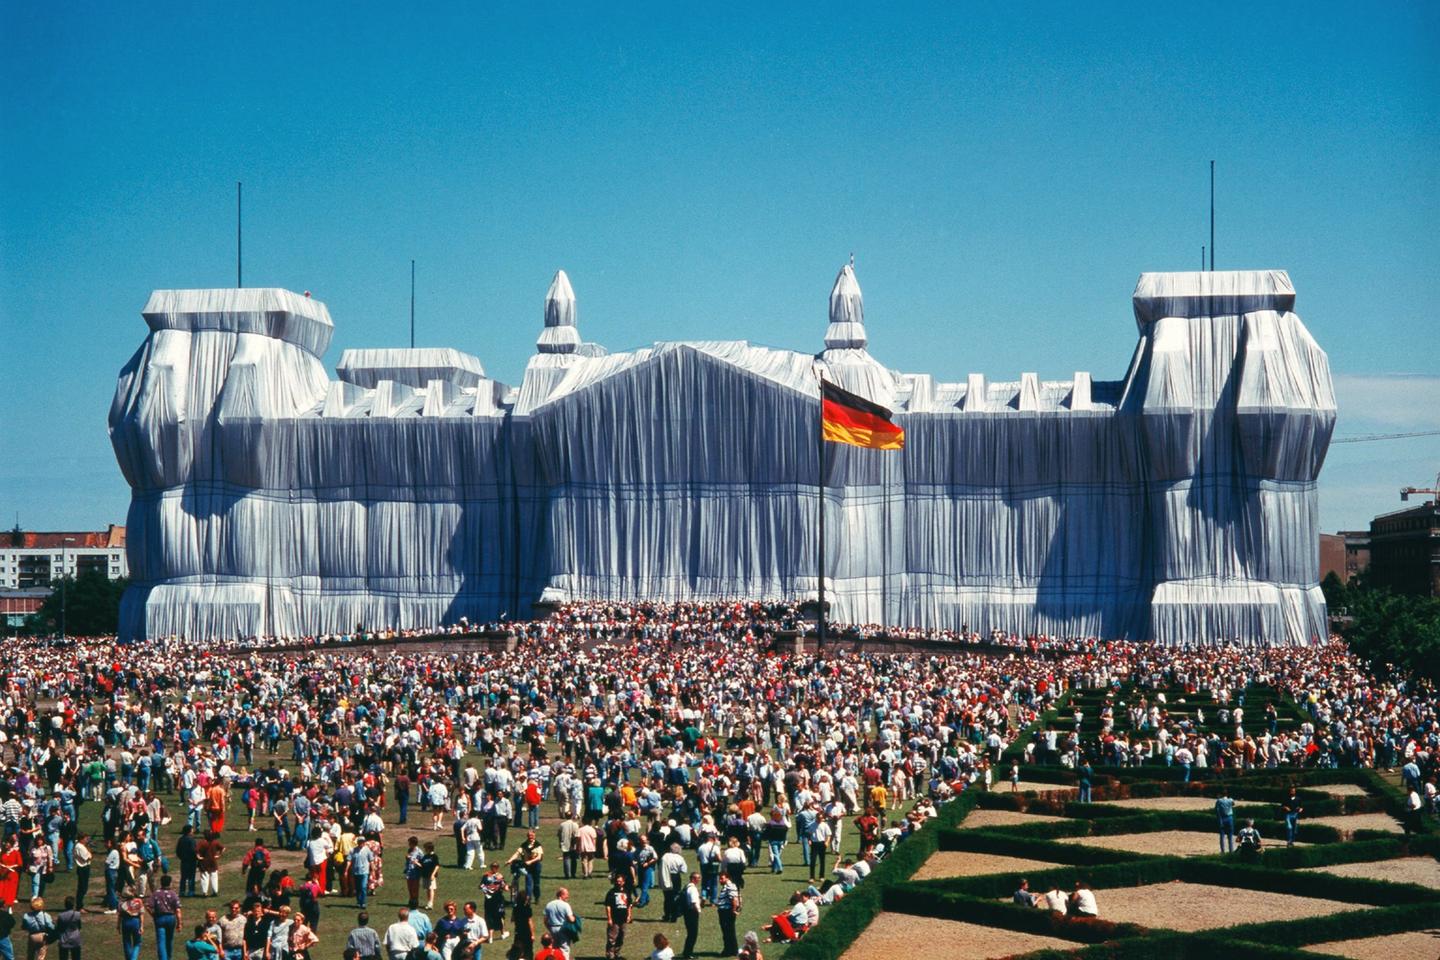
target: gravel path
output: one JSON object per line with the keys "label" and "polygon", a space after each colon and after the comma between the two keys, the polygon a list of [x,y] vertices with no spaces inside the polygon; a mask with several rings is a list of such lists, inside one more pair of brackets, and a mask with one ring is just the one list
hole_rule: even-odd
{"label": "gravel path", "polygon": [[1383,813],[1366,813],[1314,818],[1302,818],[1301,822],[1325,825],[1339,830],[1347,835],[1357,830],[1383,831],[1398,834],[1403,832],[1402,826],[1392,817]]}
{"label": "gravel path", "polygon": [[1334,784],[1313,787],[1313,789],[1336,796],[1364,796],[1369,795],[1369,791],[1361,786],[1353,784]]}
{"label": "gravel path", "polygon": [[1434,889],[1440,889],[1440,863],[1430,856],[1420,856],[1319,867],[1303,868],[1308,872],[1322,872],[1343,876],[1422,885]]}
{"label": "gravel path", "polygon": [[931,957],[949,960],[988,960],[1045,949],[1079,948],[1083,945],[1054,938],[960,922],[886,912],[879,915],[863,932],[842,956],[841,960],[894,960],[907,957]]}
{"label": "gravel path", "polygon": [[1332,954],[1357,960],[1394,960],[1400,958],[1419,960],[1440,956],[1440,930],[1409,932],[1356,940],[1335,941],[1307,946],[1306,951]]}
{"label": "gravel path", "polygon": [[1201,811],[1210,812],[1214,811],[1215,799],[1203,796],[1167,796],[1163,797],[1137,798],[1108,801],[1104,804],[1139,809],[1177,811]]}
{"label": "gravel path", "polygon": [[960,826],[965,829],[974,828],[1031,824],[1043,822],[1058,822],[1066,818],[1047,815],[1029,814],[1008,810],[986,809],[976,809],[966,816]]}
{"label": "gravel path", "polygon": [[1058,864],[993,854],[956,851],[939,851],[931,856],[912,879],[919,880],[974,876],[997,873],[1026,873],[1049,869],[1058,866]]}
{"label": "gravel path", "polygon": [[[1181,831],[1157,831],[1157,832],[1061,838],[1057,842],[1078,844],[1146,854],[1197,856],[1220,853],[1218,833]],[[1271,838],[1265,838],[1269,844],[1284,843]]]}
{"label": "gravel path", "polygon": [[1173,882],[1132,888],[1095,890],[1101,919],[1133,923],[1149,927],[1191,932],[1243,923],[1258,923],[1321,916],[1352,909],[1353,905],[1330,900],[1204,884]]}

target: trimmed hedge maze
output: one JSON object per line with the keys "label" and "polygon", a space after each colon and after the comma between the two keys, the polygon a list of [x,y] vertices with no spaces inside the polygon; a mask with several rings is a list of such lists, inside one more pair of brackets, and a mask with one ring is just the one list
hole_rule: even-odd
{"label": "trimmed hedge maze", "polygon": [[[907,841],[863,883],[826,913],[815,930],[785,951],[785,960],[839,960],[881,912],[962,922],[1061,940],[1067,947],[1020,954],[1028,960],[1174,957],[1237,960],[1336,956],[1305,949],[1318,944],[1440,929],[1440,888],[1311,870],[1318,868],[1418,857],[1440,859],[1440,840],[1427,820],[1415,834],[1341,829],[1305,819],[1381,813],[1400,817],[1405,796],[1395,784],[1371,770],[1354,769],[1218,771],[1196,769],[1187,783],[1179,768],[1158,766],[1095,768],[1093,804],[1077,803],[1074,771],[1058,766],[1024,766],[1022,780],[1057,785],[1054,792],[1011,793],[1004,782],[987,794],[973,788],[942,809],[939,819]],[[1166,928],[1162,910],[1147,924],[1106,920],[1106,903],[1118,903],[1125,890],[1177,882],[1251,893],[1259,897],[1275,894],[1345,904],[1334,913],[1182,930]],[[1214,812],[1126,808],[1125,801],[1178,796],[1197,798],[1198,807],[1223,790],[1235,798],[1237,826],[1253,818],[1266,843],[1258,859],[1218,853],[1193,856],[1131,852],[1106,846],[1103,839],[1073,843],[1073,839],[1178,832],[1218,836]],[[998,855],[1036,861],[1030,870],[923,880],[911,879],[932,855],[943,851]],[[1010,901],[1022,876],[1033,891],[1068,890],[1081,879],[1095,891],[1100,904],[1100,919],[1066,917]],[[1068,731],[1076,705],[1098,726],[1097,696],[1086,690],[1041,719],[1036,728],[1051,722]],[[1287,849],[1278,805],[1294,785],[1305,807],[1295,847]],[[977,808],[1061,818],[966,829],[963,823]],[[1283,727],[1303,720],[1293,705],[1277,703]],[[1324,788],[1344,784],[1360,788],[1364,793],[1330,794]],[[944,956],[933,943],[916,955]],[[1247,691],[1247,727],[1255,690]],[[1023,751],[1023,739],[1009,749]]]}

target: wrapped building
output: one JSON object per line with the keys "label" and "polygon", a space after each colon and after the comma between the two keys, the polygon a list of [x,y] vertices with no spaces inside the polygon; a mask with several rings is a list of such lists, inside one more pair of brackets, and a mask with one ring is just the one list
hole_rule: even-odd
{"label": "wrapped building", "polygon": [[[1303,642],[1325,635],[1325,605],[1318,584],[1316,483],[1336,416],[1328,360],[1293,311],[1295,292],[1284,271],[1143,273],[1132,298],[1139,339],[1124,379],[991,380],[976,372],[952,383],[889,369],[870,353],[860,285],[847,265],[834,283],[823,350],[816,355],[731,341],[668,342],[613,355],[580,337],[575,296],[563,270],[549,287],[536,351],[516,388],[489,378],[478,358],[452,349],[345,350],[332,380],[321,362],[334,328],[323,303],[280,289],[155,291],[142,313],[151,332],[120,374],[109,420],[115,453],[133,494],[127,527],[132,584],[121,609],[125,636],[305,636],[368,626],[421,627],[529,614],[535,601],[595,598],[802,598],[815,595],[817,511],[827,511],[826,592],[835,621],[1157,640],[1162,643]],[[893,410],[908,439],[899,453],[818,444],[819,375]]]}

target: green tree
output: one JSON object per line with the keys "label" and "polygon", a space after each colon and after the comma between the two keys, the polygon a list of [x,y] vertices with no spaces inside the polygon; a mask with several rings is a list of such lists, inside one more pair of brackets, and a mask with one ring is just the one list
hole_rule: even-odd
{"label": "green tree", "polygon": [[58,634],[61,628],[63,600],[65,632],[69,635],[87,636],[114,635],[118,629],[120,599],[128,584],[128,579],[111,580],[102,573],[90,570],[76,578],[65,578],[64,583],[55,582],[53,592],[43,603],[36,617],[36,627],[40,632]]}
{"label": "green tree", "polygon": [[1339,614],[1348,607],[1347,586],[1335,572],[1331,571],[1326,576],[1320,585],[1325,597],[1329,611],[1332,616]]}
{"label": "green tree", "polygon": [[1390,668],[1406,675],[1414,675],[1434,681],[1440,680],[1440,599],[1392,593],[1382,589],[1352,589],[1346,591],[1347,608],[1353,620],[1344,634],[1353,651],[1380,671]]}

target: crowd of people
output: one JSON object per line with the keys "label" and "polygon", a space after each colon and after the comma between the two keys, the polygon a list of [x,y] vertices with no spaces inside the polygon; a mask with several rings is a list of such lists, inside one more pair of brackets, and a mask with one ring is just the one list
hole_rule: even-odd
{"label": "crowd of people", "polygon": [[[627,926],[642,914],[685,926],[682,944],[655,934],[652,957],[693,956],[703,915],[714,913],[726,956],[759,957],[764,939],[794,940],[960,790],[989,783],[1017,731],[1031,725],[1068,690],[1140,685],[1148,693],[1134,702],[1107,701],[1098,738],[1082,736],[1082,716],[1048,726],[1022,745],[1026,758],[1090,770],[1092,764],[1177,763],[1188,767],[1399,766],[1433,804],[1438,725],[1433,691],[1370,676],[1339,643],[1281,650],[1228,646],[1176,649],[1090,639],[994,636],[960,630],[944,655],[773,652],[770,638],[798,622],[793,604],[732,603],[567,604],[546,618],[504,625],[519,641],[511,652],[405,645],[402,634],[368,633],[397,643],[337,649],[322,641],[118,644],[111,638],[13,644],[3,667],[0,802],[0,953],[22,934],[36,958],[52,943],[77,958],[83,919],[97,907],[113,919],[128,960],[149,936],[162,960],[179,953],[230,960],[303,960],[325,938],[343,939],[346,958],[465,960],[498,943],[508,957],[568,957],[581,927],[567,884],[605,877],[606,957],[620,956]],[[793,867],[797,851],[807,880],[742,936],[739,921],[747,876]],[[1304,707],[1307,723],[1282,730],[1274,716],[1245,714],[1245,690],[1265,684]],[[185,903],[220,895],[223,869],[242,870],[245,891],[224,909],[187,917]],[[1177,688],[1214,697],[1217,722],[1171,714],[1166,692]],[[436,903],[441,870],[471,871],[474,898]],[[406,902],[393,924],[371,928],[368,909],[381,888]],[[59,872],[76,878],[64,911],[48,912],[45,891]],[[323,915],[334,902],[354,904],[348,934]]]}

